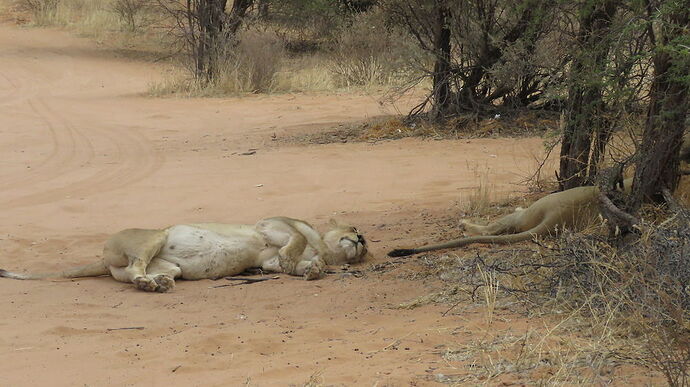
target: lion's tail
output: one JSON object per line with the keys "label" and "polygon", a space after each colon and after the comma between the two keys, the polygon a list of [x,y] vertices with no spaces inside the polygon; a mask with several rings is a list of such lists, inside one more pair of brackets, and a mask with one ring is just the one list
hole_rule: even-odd
{"label": "lion's tail", "polygon": [[31,280],[49,278],[69,278],[88,277],[99,276],[109,274],[108,268],[101,261],[93,263],[68,269],[63,271],[47,273],[26,273],[26,274],[10,272],[2,269],[0,269],[0,277],[22,280]]}
{"label": "lion's tail", "polygon": [[529,230],[520,233],[504,235],[475,236],[462,238],[454,240],[444,243],[435,245],[431,245],[413,249],[396,249],[389,252],[387,256],[394,257],[398,257],[411,255],[431,251],[459,247],[475,243],[484,243],[507,244],[531,239],[537,235],[543,235],[547,230],[546,224],[542,223]]}

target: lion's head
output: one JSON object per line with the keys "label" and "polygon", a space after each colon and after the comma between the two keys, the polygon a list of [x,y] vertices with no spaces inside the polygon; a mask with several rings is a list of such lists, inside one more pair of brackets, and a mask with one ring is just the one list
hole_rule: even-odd
{"label": "lion's head", "polygon": [[332,262],[332,264],[351,263],[361,262],[368,254],[366,242],[364,238],[355,227],[338,223],[331,219],[331,230],[326,232],[323,236],[324,241],[331,251],[335,252],[338,257],[340,262]]}

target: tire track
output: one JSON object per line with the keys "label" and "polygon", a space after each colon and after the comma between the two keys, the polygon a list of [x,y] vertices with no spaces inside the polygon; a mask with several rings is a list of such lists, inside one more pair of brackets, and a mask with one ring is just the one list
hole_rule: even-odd
{"label": "tire track", "polygon": [[[134,128],[106,127],[101,120],[94,125],[86,126],[89,121],[80,118],[78,109],[75,116],[70,116],[50,104],[60,96],[53,96],[55,92],[62,94],[67,86],[78,83],[80,79],[73,70],[78,61],[63,52],[42,48],[43,52],[66,63],[63,72],[38,66],[30,72],[15,60],[12,66],[3,68],[0,74],[0,81],[4,80],[8,86],[7,91],[0,90],[0,110],[6,118],[19,111],[25,111],[35,118],[29,118],[28,135],[37,137],[36,143],[47,151],[34,151],[35,159],[30,162],[30,169],[0,171],[0,208],[22,207],[63,200],[66,196],[83,197],[122,188],[146,178],[159,169],[163,162],[162,156],[153,150],[153,145],[144,135]],[[36,74],[50,74],[59,73],[57,78],[53,76],[44,82],[36,78]],[[33,65],[27,56],[26,65]],[[20,56],[13,59],[25,59]],[[110,155],[104,159],[103,154]]]}
{"label": "tire track", "polygon": [[13,79],[13,78],[5,74],[5,71],[0,71],[0,78],[2,78],[9,87],[1,89],[3,91],[0,95],[0,106],[7,105],[11,105],[21,101],[25,98],[26,85],[22,82],[20,78]]}
{"label": "tire track", "polygon": [[60,176],[57,172],[62,168],[66,168],[70,169],[75,162],[77,155],[77,137],[71,127],[64,125],[47,111],[45,103],[39,98],[27,100],[27,104],[35,116],[40,120],[50,136],[51,150],[49,154],[42,160],[34,164],[31,170],[23,174],[18,175],[14,178],[8,177],[3,177],[4,186],[0,187],[0,192],[22,188],[31,185],[39,187],[46,182],[59,178]]}
{"label": "tire track", "polygon": [[21,93],[22,87],[21,83],[13,80],[2,72],[0,70],[0,77],[5,80],[6,84],[9,85],[9,88],[0,90],[8,90],[1,94],[0,95],[0,105],[10,104],[22,98],[18,97],[24,93]]}
{"label": "tire track", "polygon": [[[2,187],[0,191],[17,190],[30,186],[34,188],[31,193],[24,193],[4,201],[0,201],[0,206],[15,207],[22,207],[62,200],[67,196],[78,197],[88,196],[121,188],[146,178],[159,169],[163,162],[163,158],[153,151],[153,145],[145,136],[133,129],[121,128],[116,129],[96,126],[90,128],[88,133],[84,132],[55,110],[44,100],[39,98],[29,103],[35,113],[46,125],[50,133],[53,149],[50,155],[36,166],[35,170],[17,178]],[[98,163],[94,162],[96,153],[113,155],[109,160]],[[82,168],[94,169],[85,175]]]}
{"label": "tire track", "polygon": [[[0,69],[0,78],[4,79],[6,83],[11,87],[3,93],[0,93],[0,107],[8,108],[22,104],[27,100],[36,95],[37,87],[35,80],[36,74],[32,74],[31,71],[26,68],[19,68],[16,66],[7,66]],[[13,77],[7,75],[7,69],[11,70]]]}

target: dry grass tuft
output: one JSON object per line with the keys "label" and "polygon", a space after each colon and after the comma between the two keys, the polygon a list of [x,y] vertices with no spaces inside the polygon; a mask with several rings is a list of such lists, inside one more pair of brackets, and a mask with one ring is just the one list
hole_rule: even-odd
{"label": "dry grass tuft", "polygon": [[320,54],[306,56],[292,57],[286,58],[280,70],[276,74],[274,92],[317,92],[337,90],[338,88],[332,72],[329,67],[329,59]]}
{"label": "dry grass tuft", "polygon": [[46,26],[55,24],[58,17],[58,10],[61,5],[61,0],[19,0],[15,2],[15,7],[18,12],[29,14],[34,24],[40,26]]}
{"label": "dry grass tuft", "polygon": [[491,326],[493,322],[493,319],[499,287],[499,283],[495,272],[487,271],[482,270],[482,266],[478,266],[477,268],[483,283],[483,287],[484,299],[486,303],[486,322],[487,326]]}
{"label": "dry grass tuft", "polygon": [[149,95],[156,96],[174,95],[192,97],[211,97],[249,93],[269,93],[276,90],[276,77],[286,57],[282,44],[275,35],[268,33],[260,33],[251,31],[241,35],[239,45],[222,56],[217,76],[210,82],[197,80],[191,75],[192,71],[175,71],[161,81],[151,84],[149,88]]}
{"label": "dry grass tuft", "polygon": [[489,183],[488,173],[487,173],[478,177],[479,184],[472,190],[461,198],[463,205],[463,211],[466,216],[479,216],[487,214],[495,199],[495,186]]}

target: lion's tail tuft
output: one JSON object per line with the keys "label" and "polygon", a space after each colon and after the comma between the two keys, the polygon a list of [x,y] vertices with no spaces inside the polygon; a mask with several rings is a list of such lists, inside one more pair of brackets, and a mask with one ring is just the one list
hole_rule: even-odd
{"label": "lion's tail tuft", "polygon": [[412,255],[417,253],[417,249],[396,249],[391,251],[386,254],[390,257],[399,257]]}

